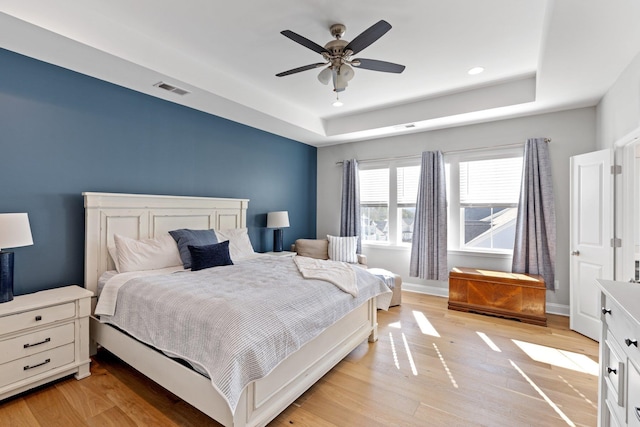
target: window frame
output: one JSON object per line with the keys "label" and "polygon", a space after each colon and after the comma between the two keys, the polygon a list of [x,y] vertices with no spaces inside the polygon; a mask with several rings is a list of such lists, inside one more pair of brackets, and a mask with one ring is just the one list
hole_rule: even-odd
{"label": "window frame", "polygon": [[[509,158],[523,158],[523,145],[504,148],[493,148],[481,150],[472,150],[446,154],[444,156],[447,179],[448,221],[448,252],[457,252],[465,254],[501,255],[512,256],[514,249],[480,248],[474,248],[466,247],[464,241],[465,222],[460,201],[460,163],[484,160],[495,160]],[[511,204],[501,202],[493,204],[475,204],[479,207],[519,207],[519,203]]]}
{"label": "window frame", "polygon": [[[406,243],[402,242],[402,233],[398,219],[399,204],[406,208],[406,203],[398,203],[398,175],[397,170],[402,167],[421,166],[421,157],[414,158],[374,161],[359,163],[359,170],[384,169],[389,169],[388,218],[388,227],[389,229],[387,241],[380,241],[362,240],[361,244],[364,246],[374,246],[378,247],[382,246],[391,248],[392,247],[407,249],[411,248],[411,243]],[[416,205],[414,201],[413,205],[414,209]],[[362,210],[362,202],[360,205]]]}

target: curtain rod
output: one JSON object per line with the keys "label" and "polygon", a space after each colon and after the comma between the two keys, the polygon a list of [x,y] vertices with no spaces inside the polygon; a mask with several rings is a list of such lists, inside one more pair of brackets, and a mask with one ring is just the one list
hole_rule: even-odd
{"label": "curtain rod", "polygon": [[[493,146],[488,146],[484,147],[463,149],[458,150],[446,151],[442,154],[455,154],[464,152],[481,151],[485,150],[505,148],[516,147],[524,145],[524,143],[518,143],[514,144],[508,144]],[[421,158],[421,153],[416,155],[410,155],[393,157],[379,158],[366,159],[358,160],[358,163],[362,163],[384,161],[404,160],[409,159],[417,159]],[[551,138],[543,138],[546,143],[551,143]],[[338,161],[335,165],[342,165],[344,161]]]}

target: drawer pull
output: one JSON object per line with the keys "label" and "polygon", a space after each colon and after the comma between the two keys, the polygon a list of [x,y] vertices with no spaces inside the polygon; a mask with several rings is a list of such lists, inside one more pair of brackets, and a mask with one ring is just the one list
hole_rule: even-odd
{"label": "drawer pull", "polygon": [[24,366],[23,370],[25,371],[28,370],[33,369],[37,367],[42,366],[46,364],[50,363],[51,359],[47,359],[43,362],[35,365],[30,365]]}
{"label": "drawer pull", "polygon": [[611,309],[608,309],[604,307],[603,306],[601,310],[602,314],[606,315],[607,314],[611,314]]}
{"label": "drawer pull", "polygon": [[635,414],[638,420],[640,420],[640,407],[635,407]]}
{"label": "drawer pull", "polygon": [[610,375],[610,373],[617,374],[617,369],[614,369],[610,367],[607,367],[607,371]]}
{"label": "drawer pull", "polygon": [[23,346],[25,349],[28,348],[33,347],[50,342],[51,340],[51,338],[47,338],[42,341],[38,342],[32,344],[28,343]]}
{"label": "drawer pull", "polygon": [[42,320],[42,316],[41,315],[37,315],[36,317],[35,315],[35,321],[40,321]]}
{"label": "drawer pull", "polygon": [[629,348],[632,344],[633,345],[637,347],[638,347],[638,343],[637,340],[632,340],[628,338],[626,340],[625,338],[625,343]]}

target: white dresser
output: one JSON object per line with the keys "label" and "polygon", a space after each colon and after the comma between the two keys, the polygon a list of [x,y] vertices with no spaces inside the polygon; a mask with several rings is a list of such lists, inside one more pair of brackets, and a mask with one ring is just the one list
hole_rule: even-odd
{"label": "white dresser", "polygon": [[598,280],[601,290],[601,302],[602,336],[600,344],[599,415],[599,426],[640,426],[640,350],[637,345],[640,338],[640,284],[633,283]]}
{"label": "white dresser", "polygon": [[0,304],[0,400],[73,373],[78,380],[89,375],[89,318],[92,292],[78,286],[74,285],[14,297],[12,301]]}

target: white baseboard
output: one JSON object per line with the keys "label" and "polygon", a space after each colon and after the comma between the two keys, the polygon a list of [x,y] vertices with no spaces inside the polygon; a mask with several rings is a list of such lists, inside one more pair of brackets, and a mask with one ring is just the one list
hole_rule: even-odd
{"label": "white baseboard", "polygon": [[444,297],[448,297],[448,288],[444,288],[440,287],[409,283],[403,282],[402,285],[402,290],[412,292],[419,293],[436,296]]}
{"label": "white baseboard", "polygon": [[553,303],[546,303],[546,312],[551,314],[560,315],[567,317],[571,316],[570,315],[570,308],[568,305]]}
{"label": "white baseboard", "polygon": [[[402,290],[405,291],[418,293],[448,298],[448,288],[447,288],[402,282]],[[568,305],[553,303],[546,303],[546,313],[569,317],[570,310]]]}

